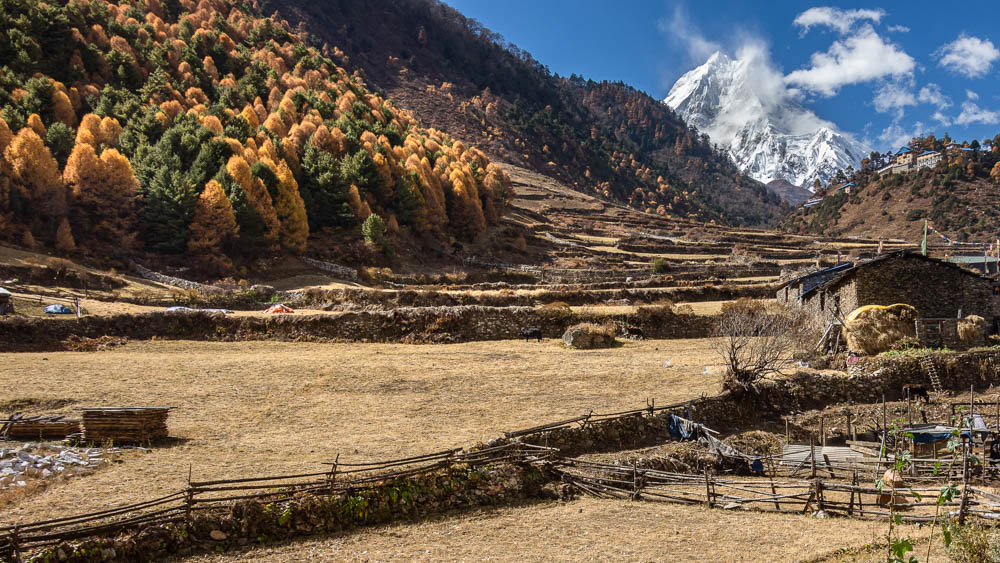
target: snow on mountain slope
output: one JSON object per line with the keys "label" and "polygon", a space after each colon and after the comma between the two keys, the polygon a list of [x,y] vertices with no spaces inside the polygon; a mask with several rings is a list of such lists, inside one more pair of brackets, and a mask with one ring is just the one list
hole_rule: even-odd
{"label": "snow on mountain slope", "polygon": [[739,168],[753,178],[765,183],[780,179],[809,189],[817,178],[825,182],[839,168],[858,167],[862,158],[870,153],[871,149],[838,130],[833,123],[823,120],[797,102],[784,84],[782,75],[766,63],[760,50],[744,49],[735,60],[720,52],[713,54],[707,62],[683,75],[673,86],[664,102],[690,125],[707,134],[713,142],[724,148]]}

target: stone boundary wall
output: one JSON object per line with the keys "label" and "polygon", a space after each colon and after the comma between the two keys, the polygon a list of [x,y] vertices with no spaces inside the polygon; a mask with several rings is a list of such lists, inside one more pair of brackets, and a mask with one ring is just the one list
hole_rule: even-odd
{"label": "stone boundary wall", "polygon": [[332,273],[340,277],[354,281],[358,281],[358,274],[355,269],[323,261],[317,260],[302,256],[300,259],[306,264],[321,270]]}
{"label": "stone boundary wall", "polygon": [[132,264],[138,275],[144,279],[183,289],[195,290],[204,293],[223,293],[224,290],[216,286],[204,284],[162,274],[148,269],[134,262]]}
{"label": "stone boundary wall", "polygon": [[363,289],[309,290],[302,293],[300,298],[288,304],[294,306],[334,310],[346,303],[358,306],[380,306],[389,308],[406,307],[441,307],[465,305],[474,305],[494,307],[528,306],[562,302],[572,306],[601,305],[613,302],[641,305],[655,303],[664,299],[676,302],[685,301],[695,302],[735,300],[741,298],[768,298],[773,295],[769,285],[752,285],[732,286],[720,285],[716,286],[595,290],[566,289],[562,290],[544,290],[528,293],[500,290],[493,293],[475,293],[404,289],[392,291],[384,291]]}
{"label": "stone boundary wall", "polygon": [[[853,367],[850,374],[823,372],[798,372],[779,379],[767,380],[759,384],[759,395],[723,393],[719,395],[697,399],[660,410],[639,411],[627,416],[607,418],[593,422],[583,421],[550,429],[521,434],[516,438],[525,443],[560,449],[560,455],[572,456],[645,447],[658,444],[670,439],[667,429],[672,413],[719,431],[744,431],[761,422],[777,421],[784,415],[844,402],[869,403],[903,398],[903,384],[913,383],[930,385],[929,377],[917,356],[865,358]],[[968,391],[971,385],[982,390],[994,384],[1000,384],[1000,349],[951,354],[929,354],[940,373],[943,387],[956,391]],[[499,438],[488,442],[490,446],[506,444],[511,438]]]}
{"label": "stone boundary wall", "polygon": [[7,350],[39,351],[63,349],[61,342],[72,336],[83,338],[113,336],[144,340],[155,338],[218,341],[268,340],[295,341],[443,343],[495,340],[520,339],[525,328],[538,327],[545,338],[559,338],[568,327],[583,321],[639,327],[648,339],[699,338],[708,336],[713,329],[714,317],[670,314],[659,316],[619,315],[578,315],[562,311],[549,311],[526,307],[456,306],[458,307],[402,308],[386,311],[363,311],[324,315],[227,316],[220,313],[186,312],[159,312],[105,316],[88,316],[78,319],[25,318],[17,317],[0,321],[0,340]]}

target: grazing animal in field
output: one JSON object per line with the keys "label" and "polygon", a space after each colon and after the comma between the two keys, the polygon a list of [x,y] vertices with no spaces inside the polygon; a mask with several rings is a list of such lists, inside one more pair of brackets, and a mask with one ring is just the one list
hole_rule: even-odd
{"label": "grazing animal in field", "polygon": [[929,403],[930,399],[926,385],[916,384],[905,384],[903,387],[903,393],[908,395],[912,398],[922,398],[924,403]]}
{"label": "grazing animal in field", "polygon": [[634,339],[641,340],[645,338],[644,334],[641,328],[635,327],[625,327],[623,330],[623,336]]}
{"label": "grazing animal in field", "polygon": [[542,339],[542,333],[540,328],[536,327],[530,327],[522,330],[522,335],[525,339],[526,342],[533,338],[535,338],[540,343]]}

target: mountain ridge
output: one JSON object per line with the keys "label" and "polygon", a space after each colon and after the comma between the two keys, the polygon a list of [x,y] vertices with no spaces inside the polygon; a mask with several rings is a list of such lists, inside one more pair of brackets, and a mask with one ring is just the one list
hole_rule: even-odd
{"label": "mountain ridge", "polygon": [[810,188],[817,179],[825,183],[839,169],[856,168],[871,149],[838,130],[834,124],[820,118],[789,96],[778,75],[761,63],[759,56],[752,52],[734,60],[718,50],[705,63],[680,76],[663,101],[690,125],[705,133],[726,152],[740,170],[757,180],[765,183],[780,179],[801,187]]}
{"label": "mountain ridge", "polygon": [[622,83],[595,82],[575,76],[561,77],[474,20],[435,0],[373,0],[360,9],[351,0],[268,0],[266,7],[323,40],[327,53],[341,53],[344,64],[428,125],[446,130],[482,148],[489,156],[557,178],[581,192],[597,194],[647,212],[734,225],[764,226],[776,224],[790,209],[761,184],[743,175],[701,135],[697,134],[657,99]]}

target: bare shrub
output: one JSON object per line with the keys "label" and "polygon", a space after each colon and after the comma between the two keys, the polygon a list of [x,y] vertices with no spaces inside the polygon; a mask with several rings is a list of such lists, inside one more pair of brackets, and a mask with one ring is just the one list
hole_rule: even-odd
{"label": "bare shrub", "polygon": [[813,321],[807,313],[799,309],[786,308],[776,303],[744,298],[724,305],[716,323],[715,334],[718,338],[715,342],[716,351],[726,367],[723,384],[726,389],[734,391],[755,391],[757,383],[766,375],[779,372],[797,349],[806,347],[815,331]]}

